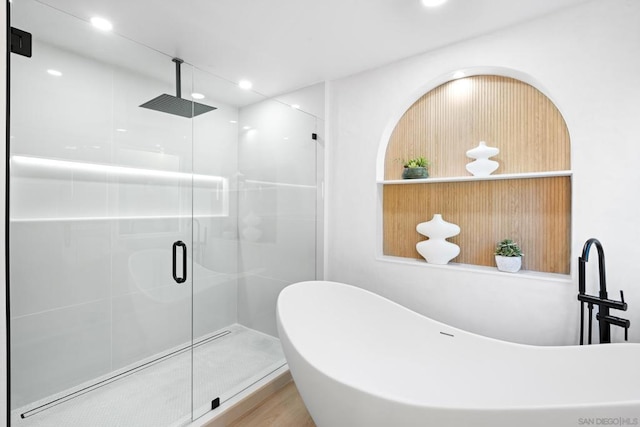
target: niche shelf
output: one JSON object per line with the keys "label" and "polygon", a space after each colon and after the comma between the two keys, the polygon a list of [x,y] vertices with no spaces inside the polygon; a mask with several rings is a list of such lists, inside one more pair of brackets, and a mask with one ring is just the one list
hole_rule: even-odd
{"label": "niche shelf", "polygon": [[[481,75],[448,82],[425,94],[407,110],[391,134],[385,157],[384,179],[377,181],[382,207],[383,257],[423,260],[414,247],[423,238],[415,230],[416,224],[431,219],[436,212],[442,214],[444,219],[461,226],[461,234],[448,240],[460,246],[462,253],[452,261],[459,265],[495,267],[493,251],[497,242],[508,237],[519,243],[524,253],[523,270],[569,275],[570,266],[571,192],[570,143],[567,127],[558,110],[546,96],[527,83],[507,77]],[[486,177],[469,176],[464,166],[471,161],[464,154],[482,140],[500,149],[499,155],[491,158],[501,163],[497,173]],[[400,179],[403,165],[395,159],[409,158],[423,155],[431,161],[429,179]]]}
{"label": "niche shelf", "polygon": [[425,184],[449,182],[460,182],[483,181],[506,180],[538,178],[568,176],[572,176],[572,171],[568,170],[563,171],[537,172],[525,173],[503,174],[492,175],[484,177],[469,176],[451,177],[440,177],[421,179],[408,179],[386,180],[380,180],[376,182],[379,184],[396,184],[400,185]]}

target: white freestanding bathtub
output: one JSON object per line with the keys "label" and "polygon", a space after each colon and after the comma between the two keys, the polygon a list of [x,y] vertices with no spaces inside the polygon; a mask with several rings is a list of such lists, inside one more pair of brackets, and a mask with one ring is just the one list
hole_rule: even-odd
{"label": "white freestanding bathtub", "polygon": [[427,318],[391,301],[362,289],[334,282],[315,281],[298,283],[285,288],[279,295],[277,309],[278,331],[293,378],[312,417],[319,427],[427,426],[440,427],[525,427],[597,425],[640,425],[640,344],[619,344],[555,347],[528,346],[491,339],[460,330]]}

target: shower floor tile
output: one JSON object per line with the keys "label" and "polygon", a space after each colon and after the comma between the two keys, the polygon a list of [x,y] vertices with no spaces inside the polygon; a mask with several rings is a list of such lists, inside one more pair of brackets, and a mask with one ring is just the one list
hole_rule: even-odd
{"label": "shower floor tile", "polygon": [[[116,380],[84,393],[80,392],[70,400],[61,400],[43,409],[34,409],[69,393],[63,393],[16,410],[12,411],[12,427],[89,427],[112,427],[116,426],[141,427],[179,426],[189,424],[193,407],[194,419],[211,409],[211,401],[218,397],[223,402],[285,364],[284,356],[278,339],[236,324],[211,335],[224,334],[214,339],[195,346],[193,351],[183,351],[156,363],[152,363],[132,373],[124,374]],[[191,394],[192,359],[193,363],[193,401]],[[28,416],[24,419],[19,416],[26,412]]]}

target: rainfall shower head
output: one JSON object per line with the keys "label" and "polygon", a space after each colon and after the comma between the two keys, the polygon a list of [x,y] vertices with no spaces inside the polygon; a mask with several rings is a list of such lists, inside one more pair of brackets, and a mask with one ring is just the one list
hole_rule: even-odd
{"label": "rainfall shower head", "polygon": [[163,94],[147,102],[140,105],[140,107],[176,115],[188,118],[191,118],[216,109],[217,108],[181,98],[181,79],[180,68],[183,60],[174,57],[172,61],[176,63],[176,97],[168,94]]}

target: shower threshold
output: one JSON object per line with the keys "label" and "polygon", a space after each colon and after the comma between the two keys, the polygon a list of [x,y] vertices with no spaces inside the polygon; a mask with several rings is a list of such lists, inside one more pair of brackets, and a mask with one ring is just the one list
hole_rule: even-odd
{"label": "shower threshold", "polygon": [[180,346],[74,388],[12,411],[12,426],[112,426],[116,425],[147,426],[178,426],[187,424],[210,410],[214,399],[224,402],[252,384],[285,364],[283,353],[278,339],[238,324],[234,324],[201,339],[192,345]]}
{"label": "shower threshold", "polygon": [[[21,413],[20,417],[24,419],[44,411],[87,393],[94,391],[113,382],[128,376],[162,362],[170,358],[190,350],[192,345],[185,345],[164,355],[158,355],[151,359],[135,366],[127,368],[118,373],[113,374],[103,379],[97,380],[90,385],[86,386],[74,391],[67,391],[65,395],[61,396]],[[227,335],[231,333],[228,329],[194,343],[193,347],[194,349],[211,341]]]}

